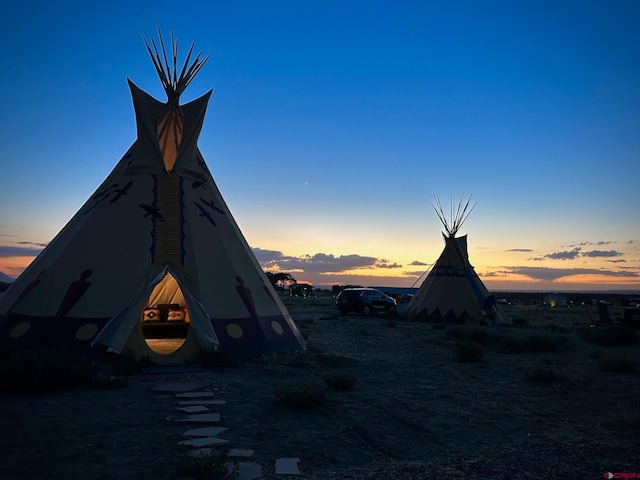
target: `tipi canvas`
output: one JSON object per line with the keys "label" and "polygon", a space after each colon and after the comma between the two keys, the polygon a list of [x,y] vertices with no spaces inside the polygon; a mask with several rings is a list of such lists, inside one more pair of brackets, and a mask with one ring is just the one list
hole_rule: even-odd
{"label": "tipi canvas", "polygon": [[467,236],[456,237],[456,234],[475,205],[470,206],[470,198],[463,207],[462,199],[456,208],[452,206],[451,221],[447,220],[437,196],[435,209],[447,232],[443,236],[445,244],[444,250],[432,268],[418,291],[406,308],[404,315],[412,320],[459,323],[470,321],[483,321],[487,323],[508,323],[509,319],[498,307],[493,296],[484,285],[469,261],[467,247]]}
{"label": "tipi canvas", "polygon": [[237,354],[260,354],[304,348],[304,342],[294,323],[266,277],[228,209],[198,148],[197,143],[211,91],[189,103],[179,106],[179,97],[206,61],[199,53],[190,64],[193,43],[181,72],[176,69],[177,43],[173,38],[169,63],[161,35],[159,50],[154,40],[147,47],[168,97],[166,104],[156,100],[129,81],[137,121],[137,139],[104,182],[70,221],[0,298],[0,337],[29,345],[87,351],[94,347],[120,352],[128,348],[140,355],[153,355],[146,338],[179,336],[185,341],[172,355],[187,360],[197,349],[223,347]]}

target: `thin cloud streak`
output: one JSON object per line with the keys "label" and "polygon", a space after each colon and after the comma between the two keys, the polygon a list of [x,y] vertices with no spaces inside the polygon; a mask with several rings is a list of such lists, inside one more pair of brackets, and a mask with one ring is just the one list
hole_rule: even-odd
{"label": "thin cloud streak", "polygon": [[622,255],[622,253],[614,250],[604,251],[596,250],[594,250],[589,252],[585,252],[581,255],[584,257],[617,257]]}
{"label": "thin cloud streak", "polygon": [[543,267],[518,266],[514,267],[506,267],[502,270],[482,275],[485,276],[496,276],[519,275],[523,275],[535,280],[552,281],[567,277],[578,275],[599,275],[613,277],[636,278],[640,278],[640,273],[633,271],[616,271],[592,268],[557,268]]}
{"label": "thin cloud streak", "polygon": [[0,258],[11,257],[34,257],[38,255],[44,248],[27,247],[17,246],[0,246]]}
{"label": "thin cloud streak", "polygon": [[582,247],[578,246],[571,250],[557,251],[552,253],[546,254],[541,257],[535,257],[530,260],[536,261],[555,260],[572,260],[580,258],[604,258],[619,257],[623,255],[623,253],[617,250],[600,250],[582,251]]}

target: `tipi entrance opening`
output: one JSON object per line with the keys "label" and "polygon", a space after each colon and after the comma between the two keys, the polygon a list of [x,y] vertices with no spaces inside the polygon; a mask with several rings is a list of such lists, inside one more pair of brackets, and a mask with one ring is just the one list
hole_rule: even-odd
{"label": "tipi entrance opening", "polygon": [[153,352],[162,355],[169,355],[178,350],[185,342],[190,326],[190,319],[183,294],[176,280],[170,273],[166,273],[162,280],[154,288],[141,315],[141,325],[144,338],[146,343]]}

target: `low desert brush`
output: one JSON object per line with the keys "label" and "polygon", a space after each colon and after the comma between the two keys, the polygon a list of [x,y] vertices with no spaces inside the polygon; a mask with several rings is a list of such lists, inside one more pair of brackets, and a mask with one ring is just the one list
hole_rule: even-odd
{"label": "low desert brush", "polygon": [[4,345],[0,350],[0,393],[21,394],[42,394],[65,389],[72,388],[87,384],[91,377],[92,363],[88,358],[62,351],[42,350],[22,347],[14,345]]}
{"label": "low desert brush", "polygon": [[527,349],[527,340],[525,335],[520,331],[511,331],[503,333],[500,337],[498,341],[500,348],[508,353],[515,354],[525,353]]}
{"label": "low desert brush", "polygon": [[176,466],[177,474],[182,477],[187,477],[199,480],[233,480],[237,478],[234,469],[227,467],[227,451],[223,451],[200,455],[193,455],[187,452],[176,454]]}
{"label": "low desert brush", "polygon": [[637,408],[629,410],[624,410],[613,413],[602,423],[606,426],[613,429],[635,433],[640,430],[640,412]]}
{"label": "low desert brush", "polygon": [[626,352],[616,352],[602,355],[599,360],[600,369],[606,372],[632,374],[637,373],[638,369],[636,359],[630,354]]}
{"label": "low desert brush", "polygon": [[323,353],[324,349],[321,346],[314,342],[310,341],[308,341],[306,345],[306,350],[308,353],[319,354]]}
{"label": "low desert brush", "polygon": [[571,326],[554,323],[547,323],[542,325],[541,324],[541,328],[545,329],[551,332],[562,334],[570,334],[574,332],[574,328]]}
{"label": "low desert brush", "polygon": [[506,331],[501,334],[497,340],[499,346],[502,350],[512,354],[535,353],[553,353],[561,351],[566,340],[562,335],[540,330],[529,330],[520,329],[516,330]]}
{"label": "low desert brush", "polygon": [[540,366],[536,366],[531,368],[526,371],[526,379],[530,381],[544,383],[557,383],[566,381],[566,377],[563,372],[559,371],[555,368],[551,366],[547,365],[542,365]]}
{"label": "low desert brush", "polygon": [[138,358],[132,350],[128,349],[124,349],[120,354],[113,354],[111,360],[113,367],[113,372],[115,375],[126,376],[132,375],[141,372],[143,368],[147,367],[152,364],[148,356],[145,356]]}
{"label": "low desert brush", "polygon": [[220,347],[216,348],[209,348],[198,351],[193,360],[204,367],[213,368],[239,368],[240,363],[237,357],[227,349]]}
{"label": "low desert brush", "polygon": [[348,374],[340,374],[334,373],[325,375],[323,379],[330,388],[334,390],[351,390],[354,386],[356,382],[356,377],[352,375]]}
{"label": "low desert brush", "polygon": [[527,347],[528,351],[535,353],[549,352],[550,353],[561,351],[561,345],[563,342],[563,337],[558,334],[554,334],[550,332],[542,331],[532,331],[527,333]]}
{"label": "low desert brush", "polygon": [[128,380],[125,376],[110,375],[99,373],[94,373],[91,377],[90,382],[91,386],[95,388],[102,389],[108,389],[125,388],[128,384]]}
{"label": "low desert brush", "polygon": [[458,340],[468,340],[483,345],[488,345],[490,342],[491,336],[486,326],[478,325],[459,325],[461,326],[456,326],[450,329],[448,333]]}
{"label": "low desert brush", "polygon": [[521,317],[513,317],[512,320],[512,325],[515,327],[522,327],[527,326],[529,322],[527,318]]}
{"label": "low desert brush", "polygon": [[326,384],[317,382],[292,382],[280,385],[275,387],[275,395],[277,400],[287,406],[293,409],[312,409],[324,403],[325,399],[325,393],[327,389]]}
{"label": "low desert brush", "polygon": [[617,346],[634,345],[638,343],[638,339],[635,331],[626,329],[620,326],[609,326],[607,327],[591,327],[582,330],[581,336],[586,342],[601,346]]}
{"label": "low desert brush", "polygon": [[484,356],[484,349],[482,345],[476,342],[466,339],[456,341],[454,348],[454,352],[456,360],[461,363],[476,363],[482,360]]}

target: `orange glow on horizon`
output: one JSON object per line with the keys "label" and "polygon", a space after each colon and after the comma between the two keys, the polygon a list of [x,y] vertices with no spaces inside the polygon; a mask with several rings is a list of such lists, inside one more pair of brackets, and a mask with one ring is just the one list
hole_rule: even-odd
{"label": "orange glow on horizon", "polygon": [[[580,291],[603,290],[623,290],[640,291],[640,277],[591,274],[568,275],[557,279],[537,279],[520,274],[490,275],[483,275],[476,269],[485,286],[491,291]],[[289,273],[300,283],[310,284],[317,288],[329,288],[333,285],[358,284],[365,286],[377,285],[382,286],[408,288],[412,287],[419,288],[424,280],[424,276],[419,278],[415,275],[407,275],[403,269],[392,270],[388,269],[354,269],[342,272],[320,273],[316,274],[307,272],[301,269],[284,270],[275,265],[264,271]],[[22,272],[36,257],[28,257],[18,256],[0,258],[0,272],[17,279]]]}
{"label": "orange glow on horizon", "polygon": [[5,274],[12,277],[17,278],[22,272],[36,257],[27,257],[20,256],[16,257],[6,257],[0,258],[0,271]]}
{"label": "orange glow on horizon", "polygon": [[559,284],[569,283],[588,284],[605,284],[610,285],[613,287],[621,285],[637,284],[640,288],[640,279],[636,277],[617,276],[613,276],[593,274],[584,274],[580,275],[575,275],[561,278],[555,281]]}

